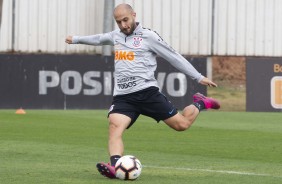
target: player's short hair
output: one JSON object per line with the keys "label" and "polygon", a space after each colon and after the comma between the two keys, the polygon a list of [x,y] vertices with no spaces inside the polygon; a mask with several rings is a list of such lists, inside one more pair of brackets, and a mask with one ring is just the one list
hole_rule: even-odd
{"label": "player's short hair", "polygon": [[124,3],[122,4],[117,5],[114,9],[114,13],[115,12],[117,8],[121,8],[122,7],[126,9],[131,12],[135,12],[134,11],[131,5]]}

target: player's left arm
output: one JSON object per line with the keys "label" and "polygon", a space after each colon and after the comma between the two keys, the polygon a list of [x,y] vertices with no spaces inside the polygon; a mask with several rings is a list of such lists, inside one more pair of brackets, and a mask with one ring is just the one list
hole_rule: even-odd
{"label": "player's left arm", "polygon": [[176,51],[169,45],[156,33],[152,32],[150,40],[150,49],[159,56],[163,58],[180,71],[191,77],[192,79],[196,80],[200,84],[212,87],[217,87],[217,84],[216,84],[212,81],[197,71],[190,62],[186,60],[183,56]]}
{"label": "player's left arm", "polygon": [[209,78],[205,77],[199,82],[199,83],[203,85],[205,85],[211,87],[217,87],[217,84],[210,80]]}

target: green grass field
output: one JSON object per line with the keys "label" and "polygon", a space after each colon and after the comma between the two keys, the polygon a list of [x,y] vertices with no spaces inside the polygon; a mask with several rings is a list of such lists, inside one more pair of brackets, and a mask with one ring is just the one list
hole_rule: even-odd
{"label": "green grass field", "polygon": [[[184,132],[177,132],[169,128],[163,123],[158,124],[149,118],[141,116],[132,128],[125,132],[124,138],[125,146],[125,153],[137,156],[143,164],[142,176],[133,183],[153,183],[168,184],[172,183],[215,184],[228,184],[233,183],[240,184],[244,183],[249,184],[282,184],[282,113],[259,113],[210,111],[202,112],[197,120],[189,130]],[[27,115],[16,115],[13,110],[0,110],[0,184],[16,183],[21,184],[48,184],[56,184],[71,183],[75,184],[90,183],[96,184],[107,183],[125,183],[125,181],[117,180],[110,180],[103,177],[96,171],[95,164],[100,161],[108,161],[107,148],[107,128],[106,111],[69,110],[65,111],[49,110],[27,110]]]}

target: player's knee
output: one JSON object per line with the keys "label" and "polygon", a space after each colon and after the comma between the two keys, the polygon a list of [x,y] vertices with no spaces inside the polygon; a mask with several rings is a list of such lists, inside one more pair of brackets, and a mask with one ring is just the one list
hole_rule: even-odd
{"label": "player's knee", "polygon": [[118,121],[114,118],[109,118],[109,129],[112,130],[118,129],[122,127],[122,123],[119,121]]}
{"label": "player's knee", "polygon": [[184,131],[188,129],[190,127],[188,122],[185,121],[183,122],[178,123],[176,127],[175,128],[176,131]]}
{"label": "player's knee", "polygon": [[178,114],[173,117],[166,120],[165,121],[166,124],[173,129],[177,131],[183,131],[187,130],[190,126],[191,122],[189,120]]}

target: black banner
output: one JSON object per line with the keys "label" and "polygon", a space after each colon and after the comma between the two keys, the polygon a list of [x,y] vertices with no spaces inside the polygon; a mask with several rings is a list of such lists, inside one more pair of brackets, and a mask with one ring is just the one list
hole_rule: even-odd
{"label": "black banner", "polygon": [[[112,99],[113,85],[113,74],[114,66],[113,57],[103,57],[99,55],[23,55],[14,54],[7,55],[0,55],[0,108],[5,109],[15,108],[44,109],[106,109],[110,107]],[[200,92],[206,95],[206,87],[203,86],[192,80],[187,76],[181,73],[161,58],[158,58],[158,68],[155,74],[161,90],[173,103],[177,108],[181,109],[192,103],[192,95],[196,92]],[[206,58],[187,58],[196,69],[204,75],[206,75]]]}
{"label": "black banner", "polygon": [[263,111],[267,112],[274,111],[272,112],[278,111],[276,112],[282,111],[282,58],[247,58],[246,67],[247,81],[246,85],[247,91],[247,106],[246,111]]}

